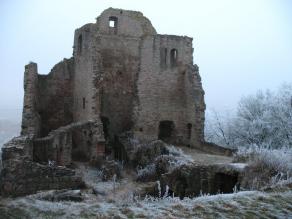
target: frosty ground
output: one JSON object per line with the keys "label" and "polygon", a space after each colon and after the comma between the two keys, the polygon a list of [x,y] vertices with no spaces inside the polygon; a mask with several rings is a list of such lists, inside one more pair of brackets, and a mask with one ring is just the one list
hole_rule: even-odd
{"label": "frosty ground", "polygon": [[[162,194],[157,197],[145,196],[141,196],[137,195],[139,190],[147,187],[147,183],[136,182],[134,179],[134,172],[124,170],[124,177],[119,180],[112,180],[105,182],[100,179],[100,174],[95,168],[79,163],[79,173],[82,174],[88,185],[88,189],[71,191],[73,195],[82,198],[82,201],[71,201],[47,200],[56,191],[51,191],[41,192],[34,195],[13,199],[7,198],[0,200],[0,219],[19,218],[292,218],[292,182],[291,177],[285,180],[281,179],[271,181],[272,184],[253,191],[242,191],[229,194],[203,195],[192,198],[186,197],[182,200],[177,197],[167,194]],[[274,151],[255,148],[254,150],[248,150],[240,151],[237,155],[243,157],[248,155],[257,153],[257,160],[263,156],[261,162],[271,166],[275,165],[278,167],[281,162],[286,163],[285,167],[291,169],[289,162],[291,158],[289,150]],[[192,161],[196,156],[191,154],[184,157],[186,161]],[[216,155],[208,155],[211,161],[221,159]],[[238,168],[245,168],[245,165],[238,163],[230,163]],[[222,157],[222,162],[230,162],[229,158],[225,161]],[[158,188],[160,184],[156,181]],[[278,157],[282,156],[282,161]],[[276,158],[279,162],[274,161]]]}
{"label": "frosty ground", "polygon": [[87,195],[84,202],[53,202],[41,200],[42,193],[36,195],[13,199],[5,199],[0,201],[0,218],[93,218],[292,218],[292,193],[291,188],[283,187],[284,188],[272,190],[268,192],[252,191],[248,191],[229,194],[221,194],[210,196],[203,196],[191,199],[187,198],[181,200],[177,198],[170,197],[166,198],[148,198],[140,200],[130,195],[122,199],[113,199],[109,201],[97,201],[94,197]]}

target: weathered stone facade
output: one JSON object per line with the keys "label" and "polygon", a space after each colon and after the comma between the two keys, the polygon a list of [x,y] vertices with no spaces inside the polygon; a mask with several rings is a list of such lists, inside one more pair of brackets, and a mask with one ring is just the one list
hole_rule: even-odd
{"label": "weathered stone facade", "polygon": [[164,35],[157,34],[151,23],[142,13],[109,8],[102,13],[94,24],[87,24],[75,31],[73,58],[64,60],[55,66],[48,75],[38,75],[36,63],[32,63],[26,66],[25,79],[25,93],[22,134],[34,132],[38,137],[43,137],[53,130],[71,123],[90,120],[102,120],[106,137],[113,139],[120,134],[126,131],[131,131],[140,139],[155,139],[159,138],[174,144],[183,144],[198,148],[203,141],[204,115],[205,106],[203,89],[197,66],[193,64],[193,57],[192,38],[184,36]]}
{"label": "weathered stone facade", "polygon": [[[73,161],[93,161],[105,156],[106,152],[119,158],[124,158],[120,153],[123,149],[119,139],[124,133],[131,133],[132,137],[141,141],[153,141],[159,139],[175,145],[186,145],[204,150],[222,153],[227,152],[214,145],[207,144],[204,140],[204,115],[205,110],[204,95],[198,66],[193,64],[193,57],[192,38],[184,36],[164,35],[157,34],[150,21],[139,12],[108,8],[98,17],[95,23],[86,24],[75,31],[73,51],[73,58],[65,59],[53,67],[49,75],[39,75],[36,63],[31,63],[25,66],[24,80],[24,101],[21,136],[29,139],[27,158],[22,169],[24,174],[30,175],[29,168],[38,172],[42,167],[46,173],[46,165],[52,161],[61,166],[70,166]],[[2,159],[6,169],[0,182],[5,194],[20,194],[16,187],[27,183],[21,180],[15,182],[15,188],[5,189],[11,180],[6,173],[15,173],[15,166],[21,166],[16,158],[18,153],[19,144],[12,140],[14,150],[10,159]],[[51,170],[49,176],[54,186],[37,186],[33,191],[37,188],[54,188],[58,186],[55,175],[56,170]],[[9,144],[3,148],[3,157],[10,156]],[[71,184],[74,188],[76,184],[74,173],[70,174]],[[38,177],[32,173],[33,179]],[[60,182],[60,187],[66,187]]]}
{"label": "weathered stone facade", "polygon": [[71,188],[79,188],[85,186],[81,178],[75,175],[74,170],[62,166],[42,164],[33,161],[33,145],[34,141],[32,135],[22,135],[24,136],[17,137],[5,144],[2,150],[2,168],[0,176],[0,195],[5,196],[16,196],[34,193],[41,190]]}

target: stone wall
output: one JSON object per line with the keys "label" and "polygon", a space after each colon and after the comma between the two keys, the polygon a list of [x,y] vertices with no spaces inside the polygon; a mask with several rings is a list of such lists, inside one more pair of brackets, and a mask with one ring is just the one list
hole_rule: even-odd
{"label": "stone wall", "polygon": [[[159,128],[160,122],[167,121],[173,122],[174,128],[170,143],[179,144],[184,144],[198,147],[203,140],[204,114],[205,108],[204,95],[197,65],[193,66],[193,57],[192,38],[169,35],[158,35],[148,19],[139,12],[134,12],[110,8],[104,11],[97,19],[96,24],[88,24],[76,30],[74,41],[75,74],[74,83],[74,117],[75,121],[81,121],[99,115],[105,124],[105,132],[109,134],[111,138],[131,129],[141,139],[157,139],[159,135]],[[176,53],[174,59],[173,54],[174,49]],[[109,25],[112,20],[113,26]]]}
{"label": "stone wall", "polygon": [[51,167],[47,165],[42,165],[34,162],[26,161],[14,161],[8,160],[5,164],[1,173],[0,188],[0,194],[3,196],[20,196],[35,193],[42,190],[63,189],[75,189],[80,188],[85,186],[81,178],[75,175],[75,171],[64,167]]}
{"label": "stone wall", "polygon": [[40,119],[41,120],[40,116],[37,111],[38,99],[38,75],[37,64],[35,63],[31,63],[25,66],[24,79],[24,97],[23,104],[22,123],[22,127],[21,134],[23,135],[27,135],[31,134],[35,135],[39,135],[41,130],[41,123]]}
{"label": "stone wall", "polygon": [[[175,144],[199,145],[203,138],[204,116],[205,105],[204,100],[204,92],[202,88],[201,81],[197,67],[192,65],[192,39],[187,37],[183,37],[163,35],[158,35],[154,37],[150,36],[143,39],[141,50],[141,68],[137,85],[139,101],[139,105],[137,109],[138,118],[135,127],[136,134],[142,138],[144,136],[151,137],[154,139],[158,137],[159,133],[159,128],[160,122],[168,121],[173,123],[172,137],[169,142]],[[171,63],[171,52],[174,48],[177,54],[175,63]]]}
{"label": "stone wall", "polygon": [[187,197],[193,197],[205,194],[232,193],[237,189],[238,191],[240,188],[240,175],[242,171],[229,164],[215,165],[188,164],[175,169],[169,173],[162,175],[161,179],[162,187],[164,191],[167,184],[171,191],[177,196],[182,198]]}
{"label": "stone wall", "polygon": [[[142,13],[137,11],[131,11],[120,9],[108,8],[97,18],[98,32],[103,35],[110,35],[114,34],[118,35],[123,36],[139,37],[147,35],[152,35],[156,34],[156,31],[149,20],[145,17],[144,17]],[[109,23],[110,19],[116,22],[115,27],[110,27]]]}
{"label": "stone wall", "polygon": [[23,135],[12,140],[4,145],[2,149],[2,169],[0,175],[0,195],[5,196],[19,196],[34,193],[41,190],[58,189],[70,188],[74,189],[84,186],[81,178],[75,175],[75,171],[64,167],[57,166],[43,165],[32,161],[33,159],[33,136],[27,136]]}
{"label": "stone wall", "polygon": [[[179,145],[187,145],[198,148],[208,148],[204,143],[204,132],[205,110],[204,95],[198,66],[193,64],[193,55],[192,38],[185,36],[163,35],[157,34],[150,21],[139,12],[108,8],[98,17],[96,23],[90,23],[76,29],[74,37],[73,58],[64,60],[55,66],[49,75],[37,75],[36,64],[30,65],[27,71],[28,79],[26,79],[25,101],[23,121],[24,130],[32,130],[39,137],[47,136],[51,131],[74,122],[84,122],[91,120],[102,122],[105,136],[113,142],[117,136],[130,130],[140,140],[150,140],[161,139],[169,143]],[[65,145],[75,144],[70,142],[72,137],[66,136]]]}
{"label": "stone wall", "polygon": [[97,159],[101,152],[100,151],[104,150],[104,141],[102,124],[96,122],[90,121],[84,122],[74,123],[64,127],[61,127],[51,132],[47,137],[35,139],[33,141],[33,161],[41,163],[48,163],[48,161],[54,161],[57,165],[68,166],[72,164],[72,160],[85,161],[89,161]]}
{"label": "stone wall", "polygon": [[69,59],[65,59],[59,63],[55,65],[51,71],[48,75],[38,75],[38,105],[37,109],[41,119],[41,136],[46,136],[51,131],[63,126],[70,124],[73,120],[73,103],[72,82],[74,71],[74,62],[73,58]]}
{"label": "stone wall", "polygon": [[72,82],[74,62],[72,58],[70,59],[65,59],[56,65],[48,75],[39,75],[38,72],[36,63],[30,63],[25,67],[24,82],[24,99],[22,123],[22,135],[33,134],[36,136],[45,136],[52,130],[56,129],[61,126],[67,125],[73,121],[72,112],[73,103],[72,94]]}
{"label": "stone wall", "polygon": [[75,63],[74,67],[75,71],[73,82],[73,88],[74,105],[73,116],[74,122],[83,121],[94,119],[94,120],[99,119],[100,108],[99,105],[100,100],[99,95],[99,90],[96,90],[94,85],[96,82],[96,74],[100,72],[100,64],[99,52],[96,48],[95,43],[95,34],[97,30],[96,25],[92,24],[88,24],[80,28],[75,31],[74,44],[74,51],[73,51]]}

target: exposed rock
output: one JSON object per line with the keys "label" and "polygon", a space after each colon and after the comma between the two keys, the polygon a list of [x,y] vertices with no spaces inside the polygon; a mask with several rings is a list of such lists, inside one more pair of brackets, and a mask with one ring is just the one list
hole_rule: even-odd
{"label": "exposed rock", "polygon": [[150,196],[154,197],[158,196],[159,191],[158,190],[157,182],[147,182],[149,183],[144,183],[144,184],[140,186],[138,190],[136,190],[134,195],[141,197]]}
{"label": "exposed rock", "polygon": [[134,166],[139,166],[144,167],[149,164],[153,162],[158,156],[165,154],[169,154],[169,152],[167,148],[167,146],[163,141],[159,140],[148,143],[139,145],[134,152],[132,162]]}
{"label": "exposed rock", "polygon": [[137,180],[137,181],[146,182],[154,181],[159,180],[160,176],[165,173],[167,173],[172,169],[173,165],[173,164],[177,162],[177,158],[171,155],[161,155],[157,157],[156,158],[152,163],[151,163],[146,166],[142,169],[138,169]]}
{"label": "exposed rock", "polygon": [[157,157],[155,161],[155,167],[157,175],[160,176],[165,173],[169,172],[173,167],[178,160],[179,159],[171,155],[162,155],[158,157]]}
{"label": "exposed rock", "polygon": [[98,189],[99,188],[93,187],[92,189],[92,193],[96,195],[98,195],[105,196],[106,194],[106,192]]}

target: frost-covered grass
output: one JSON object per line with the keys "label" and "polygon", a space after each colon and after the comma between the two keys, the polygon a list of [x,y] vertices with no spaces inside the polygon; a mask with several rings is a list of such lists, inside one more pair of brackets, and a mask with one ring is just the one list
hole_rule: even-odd
{"label": "frost-covered grass", "polygon": [[182,162],[180,163],[182,164],[178,163],[178,165],[179,165],[185,164],[189,162],[192,162],[193,160],[191,156],[184,153],[182,149],[172,145],[168,145],[167,148],[169,152],[170,155],[172,155],[177,158],[178,162]]}
{"label": "frost-covered grass", "polygon": [[137,168],[137,178],[142,179],[144,179],[155,174],[156,172],[156,167],[154,163],[152,164],[147,165],[145,168]]}
{"label": "frost-covered grass", "polygon": [[111,218],[115,216],[117,218],[289,218],[292,214],[292,191],[287,190],[283,192],[260,192],[256,191],[242,192],[231,194],[222,194],[210,196],[204,196],[192,199],[186,198],[183,201],[178,198],[147,198],[143,200],[135,200],[126,203],[117,201],[115,202],[98,202],[92,198],[81,203],[73,202],[52,202],[39,200],[29,197],[12,200],[7,199],[0,201],[0,215],[4,218],[96,218]]}

